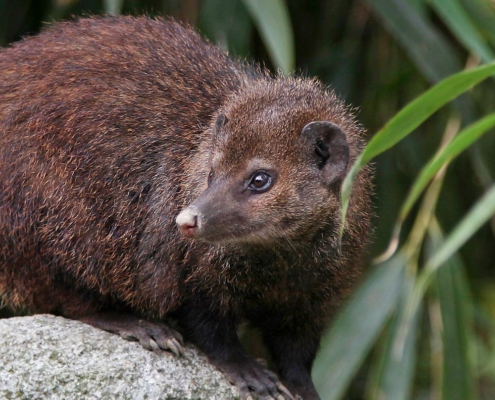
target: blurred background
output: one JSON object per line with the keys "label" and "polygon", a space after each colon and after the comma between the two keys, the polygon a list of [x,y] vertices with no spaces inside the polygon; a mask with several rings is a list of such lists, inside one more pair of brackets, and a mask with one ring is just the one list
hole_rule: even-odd
{"label": "blurred background", "polygon": [[[4,46],[38,32],[53,22],[93,14],[146,14],[150,16],[169,16],[193,25],[212,41],[236,57],[256,61],[276,72],[315,76],[335,90],[339,96],[356,108],[357,118],[366,128],[370,137],[403,107],[438,81],[456,72],[493,60],[495,56],[495,1],[489,0],[174,0],[0,0],[0,45]],[[404,140],[375,159],[376,177],[374,232],[367,263],[386,249],[400,208],[413,181],[422,167],[436,152],[446,132],[459,129],[495,110],[495,81],[488,79],[435,114]],[[474,337],[468,345],[475,388],[468,397],[495,399],[495,332],[493,321],[495,317],[495,221],[482,227],[461,249],[460,256],[472,306]],[[443,231],[449,232],[486,190],[493,185],[495,174],[495,136],[489,131],[449,166],[435,212]],[[438,364],[435,360],[435,329],[430,308],[426,308],[418,337],[417,356],[413,385],[408,391],[408,396],[419,399],[440,398]],[[368,396],[368,371],[373,362],[373,351],[349,388],[345,398],[358,399]],[[415,217],[414,213],[406,220],[403,236],[407,234]]]}

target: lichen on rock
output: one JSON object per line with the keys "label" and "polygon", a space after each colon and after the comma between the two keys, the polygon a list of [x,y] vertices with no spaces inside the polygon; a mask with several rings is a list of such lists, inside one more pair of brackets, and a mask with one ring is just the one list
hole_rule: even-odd
{"label": "lichen on rock", "polygon": [[49,315],[38,315],[30,317],[20,317],[0,319],[0,366],[0,399],[65,399],[127,399],[131,400],[148,399],[216,399],[221,400],[238,399],[237,391],[225,378],[222,374],[207,362],[206,357],[191,346],[184,347],[184,357],[178,358],[167,352],[155,353],[144,349],[137,343],[124,340],[116,335],[99,330],[83,323]]}

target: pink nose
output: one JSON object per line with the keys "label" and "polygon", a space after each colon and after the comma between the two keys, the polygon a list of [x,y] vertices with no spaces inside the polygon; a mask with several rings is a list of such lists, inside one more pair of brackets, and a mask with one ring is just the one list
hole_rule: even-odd
{"label": "pink nose", "polygon": [[179,228],[182,233],[186,236],[188,237],[193,236],[195,231],[196,231],[197,225],[197,216],[195,216],[193,220],[193,221],[179,225]]}
{"label": "pink nose", "polygon": [[198,229],[198,216],[194,209],[190,207],[185,209],[177,216],[176,221],[178,227],[184,236],[188,237],[192,237]]}

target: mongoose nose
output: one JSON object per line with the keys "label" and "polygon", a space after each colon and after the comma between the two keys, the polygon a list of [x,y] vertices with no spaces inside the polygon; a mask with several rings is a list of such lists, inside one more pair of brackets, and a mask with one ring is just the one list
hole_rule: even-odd
{"label": "mongoose nose", "polygon": [[179,229],[185,237],[193,237],[198,228],[198,215],[196,211],[192,207],[188,207],[179,214],[176,219],[176,223]]}

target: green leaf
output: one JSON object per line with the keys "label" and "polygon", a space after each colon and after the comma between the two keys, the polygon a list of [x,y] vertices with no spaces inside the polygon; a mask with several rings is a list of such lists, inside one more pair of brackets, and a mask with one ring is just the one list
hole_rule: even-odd
{"label": "green leaf", "polygon": [[452,32],[464,46],[479,57],[486,62],[490,62],[495,58],[495,54],[492,50],[486,43],[476,27],[472,22],[468,15],[458,0],[428,0],[432,5]]}
{"label": "green leaf", "polygon": [[420,71],[432,82],[436,82],[462,69],[462,65],[451,45],[436,27],[428,21],[427,14],[421,14],[415,7],[411,5],[409,0],[368,0],[367,2],[370,8],[382,21],[384,25],[398,41],[409,55]]}
{"label": "green leaf", "polygon": [[[445,268],[438,269],[434,276],[433,284],[437,290],[442,322],[443,367],[442,376],[442,399],[447,400],[469,400],[475,398],[475,385],[472,362],[469,356],[470,350],[470,343],[474,343],[472,314],[473,306],[471,297],[467,288],[467,282],[460,259],[455,256],[446,262]],[[433,251],[443,244],[443,236],[438,227],[433,224],[430,228],[430,243]]]}
{"label": "green leaf", "polygon": [[324,400],[340,399],[387,321],[397,307],[403,283],[405,260],[403,254],[399,253],[385,263],[376,268],[364,283],[354,294],[345,307],[341,310],[323,341],[321,350],[315,362],[313,373],[314,381]]}
{"label": "green leaf", "polygon": [[113,15],[119,15],[122,9],[123,3],[124,0],[104,0],[104,10],[106,14]]}
{"label": "green leaf", "polygon": [[428,274],[435,271],[451,257],[475,232],[495,214],[495,185],[493,185],[487,193],[476,203],[465,217],[461,220],[436,253],[430,258],[426,264],[424,273]]}
{"label": "green leaf", "polygon": [[470,16],[475,22],[476,26],[477,26],[482,30],[484,38],[488,39],[488,41],[491,41],[492,45],[495,43],[495,27],[493,23],[495,16],[495,8],[493,7],[493,3],[489,0],[461,0],[463,5],[464,9],[468,11]]}
{"label": "green leaf", "polygon": [[414,204],[429,182],[435,175],[445,164],[449,163],[458,155],[478,139],[487,131],[495,126],[495,114],[490,114],[461,131],[450,143],[439,151],[427,164],[420,172],[413,185],[401,209],[398,224],[400,224],[404,221]]}
{"label": "green leaf", "polygon": [[237,56],[244,57],[248,56],[253,28],[252,20],[241,0],[203,0],[200,7],[199,24],[200,30],[204,34],[213,42],[224,50],[229,52]]}
{"label": "green leaf", "polygon": [[409,134],[431,115],[444,105],[467,90],[495,73],[495,63],[485,65],[455,74],[440,82],[411,102],[391,119],[371,140],[352,166],[342,185],[341,197],[342,207],[342,223],[341,228],[342,232],[345,225],[345,218],[353,183],[360,169],[375,157],[393,146]]}
{"label": "green leaf", "polygon": [[258,29],[266,47],[275,66],[281,69],[285,74],[289,74],[294,70],[295,62],[294,39],[287,6],[283,0],[243,0],[245,5],[252,17]]}
{"label": "green leaf", "polygon": [[407,321],[407,325],[401,325],[401,322],[405,321],[404,314],[407,308],[405,305],[412,291],[414,283],[413,277],[406,274],[406,279],[404,279],[401,304],[398,312],[393,319],[390,328],[387,333],[384,348],[380,358],[381,360],[378,366],[374,371],[375,377],[373,386],[368,397],[372,399],[389,400],[404,400],[409,398],[413,381],[414,371],[414,367],[416,363],[416,339],[421,319],[420,314],[421,308],[418,308],[413,318]]}
{"label": "green leaf", "polygon": [[419,307],[421,300],[430,286],[437,270],[446,263],[471,236],[485,223],[495,214],[495,184],[490,189],[472,208],[469,212],[457,225],[451,234],[445,240],[428,260],[425,265],[421,273],[417,278],[409,301],[408,301],[404,319],[405,323],[412,318]]}

